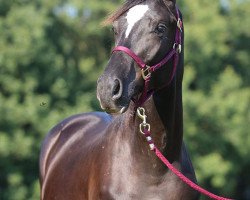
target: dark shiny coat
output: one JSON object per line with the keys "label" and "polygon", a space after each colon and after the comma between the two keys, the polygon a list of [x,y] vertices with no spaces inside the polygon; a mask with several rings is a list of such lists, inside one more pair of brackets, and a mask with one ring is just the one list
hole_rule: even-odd
{"label": "dark shiny coat", "polygon": [[[126,112],[112,117],[108,114],[99,112],[76,115],[64,120],[53,128],[47,136],[43,143],[40,158],[41,200],[153,200],[192,200],[197,199],[199,195],[172,173],[156,156],[150,149],[144,137],[139,131],[139,125],[140,121],[134,111],[135,104],[130,99],[139,95],[142,90],[143,82],[139,71],[133,60],[123,53],[119,52],[112,55],[104,72],[98,81],[97,94],[103,108],[108,112],[117,112],[122,107],[126,108]],[[170,161],[177,168],[192,180],[196,180],[192,165],[183,141],[182,85],[183,67],[183,53],[181,53],[176,74],[170,85],[156,92],[144,105],[148,121],[151,125],[152,138],[157,146]],[[123,28],[125,19],[121,12],[126,12],[126,6],[121,10],[119,15],[113,16],[114,26],[121,30],[116,37],[116,44],[127,46],[132,49],[147,63],[157,63],[173,45],[175,25],[170,18],[171,11],[175,11],[175,2],[166,0],[152,1],[137,1],[149,5],[151,12],[134,28],[133,33],[129,39],[124,39],[124,32]],[[160,87],[168,78],[174,62],[170,61],[167,65],[153,74],[150,88]],[[168,29],[161,38],[151,33],[147,35],[147,29],[155,26],[156,22],[151,23],[151,18],[155,20],[166,19],[166,25]],[[120,94],[119,98],[112,98],[115,89]]]}

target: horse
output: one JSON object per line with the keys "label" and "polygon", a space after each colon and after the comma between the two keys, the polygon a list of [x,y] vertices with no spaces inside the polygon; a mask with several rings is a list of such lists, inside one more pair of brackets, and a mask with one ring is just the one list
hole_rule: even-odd
{"label": "horse", "polygon": [[[39,164],[40,170],[41,200],[52,200],[56,199],[65,200],[133,200],[177,200],[181,199],[190,200],[199,199],[199,194],[179,179],[162,163],[150,149],[141,129],[150,129],[151,133],[150,138],[168,160],[187,177],[194,182],[196,182],[195,172],[183,140],[183,118],[182,95],[183,64],[184,57],[183,46],[184,32],[181,20],[181,14],[174,0],[127,0],[120,8],[106,19],[105,24],[112,24],[115,40],[115,47],[104,71],[97,81],[97,97],[104,112],[94,112],[75,115],[63,120],[50,131],[42,144]],[[141,123],[141,119],[136,110],[139,106],[143,106],[145,123],[147,114],[147,125]],[[156,66],[154,71],[148,66]],[[173,52],[170,56],[168,52]]]}

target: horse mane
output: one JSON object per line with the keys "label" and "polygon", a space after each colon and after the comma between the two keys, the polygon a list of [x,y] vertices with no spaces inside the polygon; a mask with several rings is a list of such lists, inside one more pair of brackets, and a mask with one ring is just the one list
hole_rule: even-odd
{"label": "horse mane", "polygon": [[[111,24],[126,12],[131,8],[146,1],[147,0],[126,0],[124,4],[114,12],[113,12],[109,15],[107,17],[102,23],[102,25],[106,26]],[[166,0],[156,0],[163,2],[171,15],[171,16],[175,21],[176,19],[176,18],[173,12],[170,8],[170,2],[172,1]]]}

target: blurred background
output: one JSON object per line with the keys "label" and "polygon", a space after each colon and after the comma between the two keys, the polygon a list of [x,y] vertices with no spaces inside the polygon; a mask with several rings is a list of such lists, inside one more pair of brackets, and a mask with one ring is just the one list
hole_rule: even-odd
{"label": "blurred background", "polygon": [[[121,5],[122,0],[0,0],[0,200],[34,200],[39,199],[38,163],[39,151],[43,139],[49,130],[57,123],[66,117],[78,113],[100,110],[96,97],[96,81],[108,60],[113,42],[113,35],[109,27],[103,27],[99,25],[106,15]],[[183,85],[184,101],[184,136],[191,155],[200,185],[218,194],[244,200],[250,200],[250,57],[250,0],[199,0],[195,1],[179,0],[178,3],[184,17],[185,29],[185,73]]]}

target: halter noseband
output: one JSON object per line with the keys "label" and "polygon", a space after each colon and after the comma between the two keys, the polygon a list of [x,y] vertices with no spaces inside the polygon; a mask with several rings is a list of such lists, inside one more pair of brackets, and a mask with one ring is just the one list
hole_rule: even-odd
{"label": "halter noseband", "polygon": [[131,57],[138,65],[141,69],[143,79],[145,80],[144,84],[144,88],[142,94],[139,99],[139,100],[136,101],[137,106],[136,107],[140,106],[152,95],[154,91],[148,91],[150,81],[151,77],[151,73],[155,71],[164,65],[173,57],[174,59],[174,64],[169,81],[167,82],[166,86],[170,84],[173,79],[174,75],[175,75],[176,69],[178,62],[179,57],[179,53],[181,53],[181,43],[182,21],[180,17],[180,12],[176,5],[177,21],[177,26],[176,28],[175,39],[172,50],[170,50],[162,60],[158,63],[152,66],[149,66],[143,62],[141,58],[135,54],[132,50],[124,46],[117,46],[112,50],[112,54],[113,53],[117,51],[121,51],[125,53]]}

